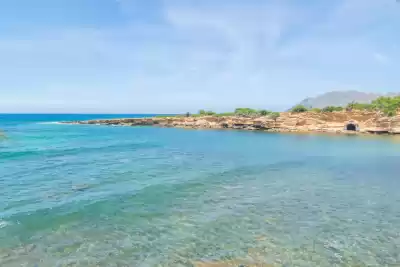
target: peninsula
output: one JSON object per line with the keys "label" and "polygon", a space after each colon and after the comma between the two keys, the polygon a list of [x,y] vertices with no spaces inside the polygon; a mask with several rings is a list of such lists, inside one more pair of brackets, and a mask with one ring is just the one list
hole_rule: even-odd
{"label": "peninsula", "polygon": [[144,118],[131,118],[98,120],[62,122],[72,124],[91,124],[108,125],[131,126],[148,126],[171,127],[202,129],[236,129],[258,131],[281,132],[312,132],[381,134],[400,134],[400,96],[393,97],[380,97],[374,100],[370,103],[360,103],[352,102],[344,106],[327,106],[323,108],[309,108],[300,104],[294,107],[289,112],[273,112],[265,110],[256,110],[248,108],[237,108],[234,112],[228,113],[217,114],[211,111],[200,110],[198,114],[193,115],[189,113],[184,115],[166,116],[160,116]]}
{"label": "peninsula", "polygon": [[395,134],[400,134],[400,116],[396,116],[388,117],[375,112],[365,111],[336,111],[324,113],[325,112],[309,112],[296,113],[290,112],[279,113],[279,117],[264,116],[250,117],[246,117],[234,115],[230,116],[217,116],[213,115],[193,116],[173,116],[163,117],[110,119],[82,121],[63,122],[63,123],[76,124],[110,125],[119,126],[147,126],[170,127],[201,129],[236,129],[257,131],[280,132],[316,132],[339,133]]}

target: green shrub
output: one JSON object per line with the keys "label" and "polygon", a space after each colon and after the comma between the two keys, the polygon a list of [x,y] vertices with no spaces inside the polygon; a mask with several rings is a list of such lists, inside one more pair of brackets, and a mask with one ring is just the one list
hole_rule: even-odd
{"label": "green shrub", "polygon": [[269,114],[269,118],[270,118],[276,121],[280,116],[280,113],[278,112],[272,112]]}
{"label": "green shrub", "polygon": [[309,111],[316,113],[320,113],[321,111],[321,109],[319,108],[313,108]]}
{"label": "green shrub", "polygon": [[216,114],[215,112],[211,111],[200,110],[198,113],[199,116],[211,116]]}
{"label": "green shrub", "polygon": [[235,110],[235,114],[239,116],[255,116],[259,114],[257,110],[249,108],[236,108]]}
{"label": "green shrub", "polygon": [[337,106],[328,106],[324,108],[323,107],[322,112],[330,112],[339,111],[343,111],[343,107]]}
{"label": "green shrub", "polygon": [[260,110],[259,113],[261,116],[266,116],[271,113],[271,111],[265,110]]}
{"label": "green shrub", "polygon": [[389,110],[383,113],[386,114],[384,115],[391,117],[396,115],[397,113],[397,111],[393,110]]}
{"label": "green shrub", "polygon": [[348,104],[346,108],[348,110],[363,110],[372,111],[374,110],[374,106],[372,104],[364,103],[358,103],[354,102],[349,104]]}
{"label": "green shrub", "polygon": [[374,109],[381,111],[386,115],[389,116],[395,116],[400,107],[400,96],[395,96],[397,97],[380,97],[373,101],[372,101],[371,105],[372,105]]}
{"label": "green shrub", "polygon": [[296,106],[291,109],[291,112],[297,113],[306,112],[309,110],[303,105],[298,105]]}

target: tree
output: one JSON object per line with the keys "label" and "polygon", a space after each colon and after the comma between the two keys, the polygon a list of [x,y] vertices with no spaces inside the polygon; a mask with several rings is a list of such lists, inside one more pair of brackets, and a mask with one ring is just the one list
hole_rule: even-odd
{"label": "tree", "polygon": [[203,110],[199,110],[199,115],[203,115],[202,116],[206,115],[206,111],[202,109]]}
{"label": "tree", "polygon": [[306,112],[309,110],[303,105],[297,105],[291,109],[291,112],[297,113]]}

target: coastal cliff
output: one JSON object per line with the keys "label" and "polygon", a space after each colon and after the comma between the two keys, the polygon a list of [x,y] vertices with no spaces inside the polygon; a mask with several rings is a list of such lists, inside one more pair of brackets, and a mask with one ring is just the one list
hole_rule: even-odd
{"label": "coastal cliff", "polygon": [[318,132],[341,133],[360,133],[383,134],[400,134],[400,116],[387,117],[375,112],[361,111],[342,111],[338,112],[310,112],[296,113],[286,112],[280,113],[280,116],[274,119],[267,116],[252,117],[230,116],[190,116],[186,117],[182,116],[142,118],[135,118],[113,119],[82,121],[64,122],[62,123],[77,124],[92,124],[105,125],[128,126],[147,126],[172,127],[202,129],[231,129],[252,130],[276,132]]}

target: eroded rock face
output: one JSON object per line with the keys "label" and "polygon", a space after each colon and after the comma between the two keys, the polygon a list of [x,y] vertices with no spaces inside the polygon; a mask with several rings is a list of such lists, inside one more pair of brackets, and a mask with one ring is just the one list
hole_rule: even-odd
{"label": "eroded rock face", "polygon": [[392,134],[400,134],[400,116],[396,116],[391,119],[390,130]]}
{"label": "eroded rock face", "polygon": [[[115,119],[84,121],[67,122],[74,124],[94,124],[109,125],[132,126],[148,126],[173,127],[203,129],[231,129],[252,130],[282,132],[328,132],[337,133],[348,132],[400,134],[400,116],[391,117],[385,117],[375,112],[364,112],[358,111],[348,112],[344,111],[342,112],[320,113],[307,112],[303,113],[295,113],[285,112],[280,114],[280,117],[274,120],[267,117],[249,118],[231,116],[223,117],[208,116],[198,117],[189,117],[137,118]],[[352,127],[355,126],[355,131]]]}

